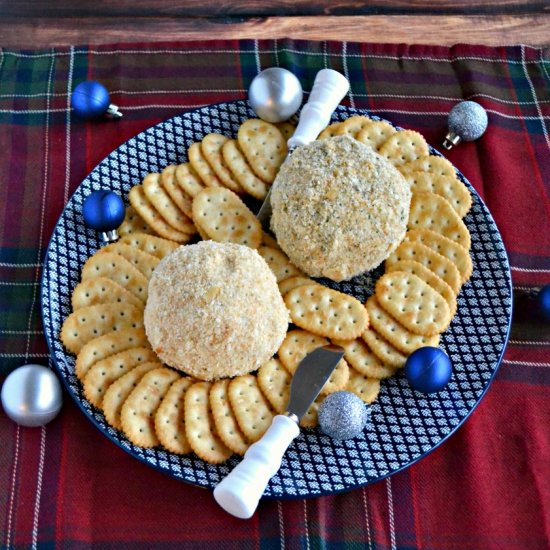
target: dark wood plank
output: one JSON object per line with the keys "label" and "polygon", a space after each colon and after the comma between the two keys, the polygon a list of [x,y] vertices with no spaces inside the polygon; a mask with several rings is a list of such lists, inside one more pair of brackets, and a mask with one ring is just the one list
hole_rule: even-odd
{"label": "dark wood plank", "polygon": [[75,2],[64,0],[0,0],[0,13],[5,17],[100,17],[104,16],[145,17],[171,16],[190,17],[275,16],[320,15],[424,14],[499,15],[550,13],[550,3],[546,0],[362,0],[231,0],[147,0],[79,0]]}
{"label": "dark wood plank", "polygon": [[418,43],[440,45],[451,45],[457,43],[474,43],[490,45],[501,45],[521,43],[536,46],[547,46],[549,42],[550,15],[524,16],[346,16],[279,17],[234,19],[172,18],[128,18],[123,21],[113,17],[47,19],[41,18],[0,18],[1,45],[5,47],[30,49],[73,44],[100,44],[116,42],[255,38],[281,38],[288,37],[300,39],[361,41],[365,42]]}

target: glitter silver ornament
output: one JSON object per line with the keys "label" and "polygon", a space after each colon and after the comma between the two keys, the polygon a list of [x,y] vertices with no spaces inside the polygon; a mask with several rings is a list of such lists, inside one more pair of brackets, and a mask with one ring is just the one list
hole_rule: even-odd
{"label": "glitter silver ornament", "polygon": [[49,368],[40,365],[30,364],[16,369],[8,375],[2,387],[1,394],[1,402],[6,414],[17,423],[23,426],[33,427],[45,425],[57,415],[62,405],[62,393],[61,386],[57,377]]}
{"label": "glitter silver ornament", "polygon": [[291,72],[282,68],[275,67],[266,69],[258,74],[253,80],[249,89],[249,101],[252,108],[260,118],[268,122],[273,123],[279,122],[287,120],[295,114],[301,106],[303,95],[302,87],[297,77]]}
{"label": "glitter silver ornament", "polygon": [[488,120],[487,113],[483,107],[477,103],[472,101],[464,101],[454,106],[449,114],[448,123],[448,132],[442,145],[448,150],[462,141],[472,141],[477,139],[482,136],[486,129],[488,124]]}
{"label": "glitter silver ornament", "polygon": [[318,410],[318,418],[321,431],[334,439],[341,440],[349,439],[355,437],[361,433],[364,429],[368,419],[369,413],[365,404],[359,397],[352,393],[347,391],[338,391],[327,396],[321,404]]}

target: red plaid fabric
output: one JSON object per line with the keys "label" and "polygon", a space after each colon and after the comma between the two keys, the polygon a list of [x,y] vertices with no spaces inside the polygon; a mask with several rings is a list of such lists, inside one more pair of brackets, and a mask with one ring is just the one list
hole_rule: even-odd
{"label": "red plaid fabric", "polygon": [[[202,548],[300,548],[545,549],[550,546],[550,463],[549,424],[550,327],[535,320],[528,292],[550,282],[550,60],[545,51],[522,46],[496,48],[460,45],[451,48],[420,46],[278,40],[116,45],[35,51],[0,51],[0,371],[2,379],[18,364],[49,362],[40,320],[39,285],[42,262],[52,229],[67,200],[83,178],[104,157],[131,136],[186,109],[222,101],[246,98],[247,86],[260,69],[279,65],[294,71],[308,90],[317,71],[327,65],[342,72],[351,80],[351,91],[344,103],[371,111],[422,133],[437,149],[446,131],[447,113],[461,99],[475,99],[489,111],[489,129],[479,141],[460,145],[447,155],[480,192],[500,228],[511,262],[517,306],[510,343],[496,377],[482,401],[462,427],[440,447],[408,469],[381,482],[343,494],[308,500],[262,501],[251,521],[236,520],[217,507],[210,492],[176,481],[145,466],[108,441],[84,417],[67,396],[61,415],[45,428],[20,428],[0,413],[0,547],[5,548]],[[70,92],[86,78],[104,82],[125,117],[119,122],[77,120],[69,111]]]}

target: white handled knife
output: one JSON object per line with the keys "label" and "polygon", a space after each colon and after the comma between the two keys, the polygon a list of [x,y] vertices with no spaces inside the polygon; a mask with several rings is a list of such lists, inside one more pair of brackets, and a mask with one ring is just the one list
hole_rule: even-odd
{"label": "white handled knife", "polygon": [[299,421],[315,400],[323,386],[327,382],[336,366],[343,356],[344,350],[338,346],[328,345],[317,349],[307,355],[300,363],[292,379],[289,400],[285,414],[275,416],[271,425],[261,439],[249,447],[240,463],[214,488],[214,498],[223,509],[234,516],[243,519],[251,518],[269,481],[280,468],[283,456],[290,444],[300,434]]}
{"label": "white handled knife", "polygon": [[[287,142],[289,153],[288,151],[287,160],[296,147],[309,143],[315,140],[319,134],[328,124],[334,111],[349,90],[350,85],[348,80],[340,73],[331,69],[323,69],[317,73],[308,101],[301,110],[298,125],[293,135]],[[257,216],[265,231],[271,231],[269,226],[272,212],[270,199],[271,187]]]}

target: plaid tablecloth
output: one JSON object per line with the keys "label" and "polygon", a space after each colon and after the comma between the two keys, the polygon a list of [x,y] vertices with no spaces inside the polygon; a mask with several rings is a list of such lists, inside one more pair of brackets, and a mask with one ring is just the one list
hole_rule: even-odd
{"label": "plaid tablecloth", "polygon": [[[534,320],[527,292],[550,281],[550,59],[548,52],[523,46],[494,48],[461,45],[442,47],[278,40],[116,45],[31,51],[0,51],[0,383],[13,368],[26,363],[49,364],[40,318],[40,279],[42,263],[51,232],[65,202],[87,173],[113,149],[145,128],[188,109],[222,101],[246,98],[246,89],[257,72],[273,65],[292,69],[308,91],[318,70],[327,66],[343,72],[353,84],[344,104],[367,109],[422,134],[439,149],[450,108],[463,98],[478,101],[489,111],[489,129],[479,141],[458,146],[447,155],[479,191],[497,222],[509,254],[517,304],[511,339],[495,381],[475,411],[448,441],[407,470],[368,487],[312,500],[264,501],[250,521],[237,520],[219,510],[208,491],[176,481],[145,466],[108,441],[84,417],[67,395],[61,415],[45,428],[19,428],[0,412],[0,547],[155,548],[217,547],[222,548],[309,548],[542,549],[550,545],[550,402],[548,390],[550,367],[550,327]],[[123,121],[84,121],[74,118],[69,111],[70,91],[84,79],[99,79],[111,92],[111,98],[124,112]]]}

